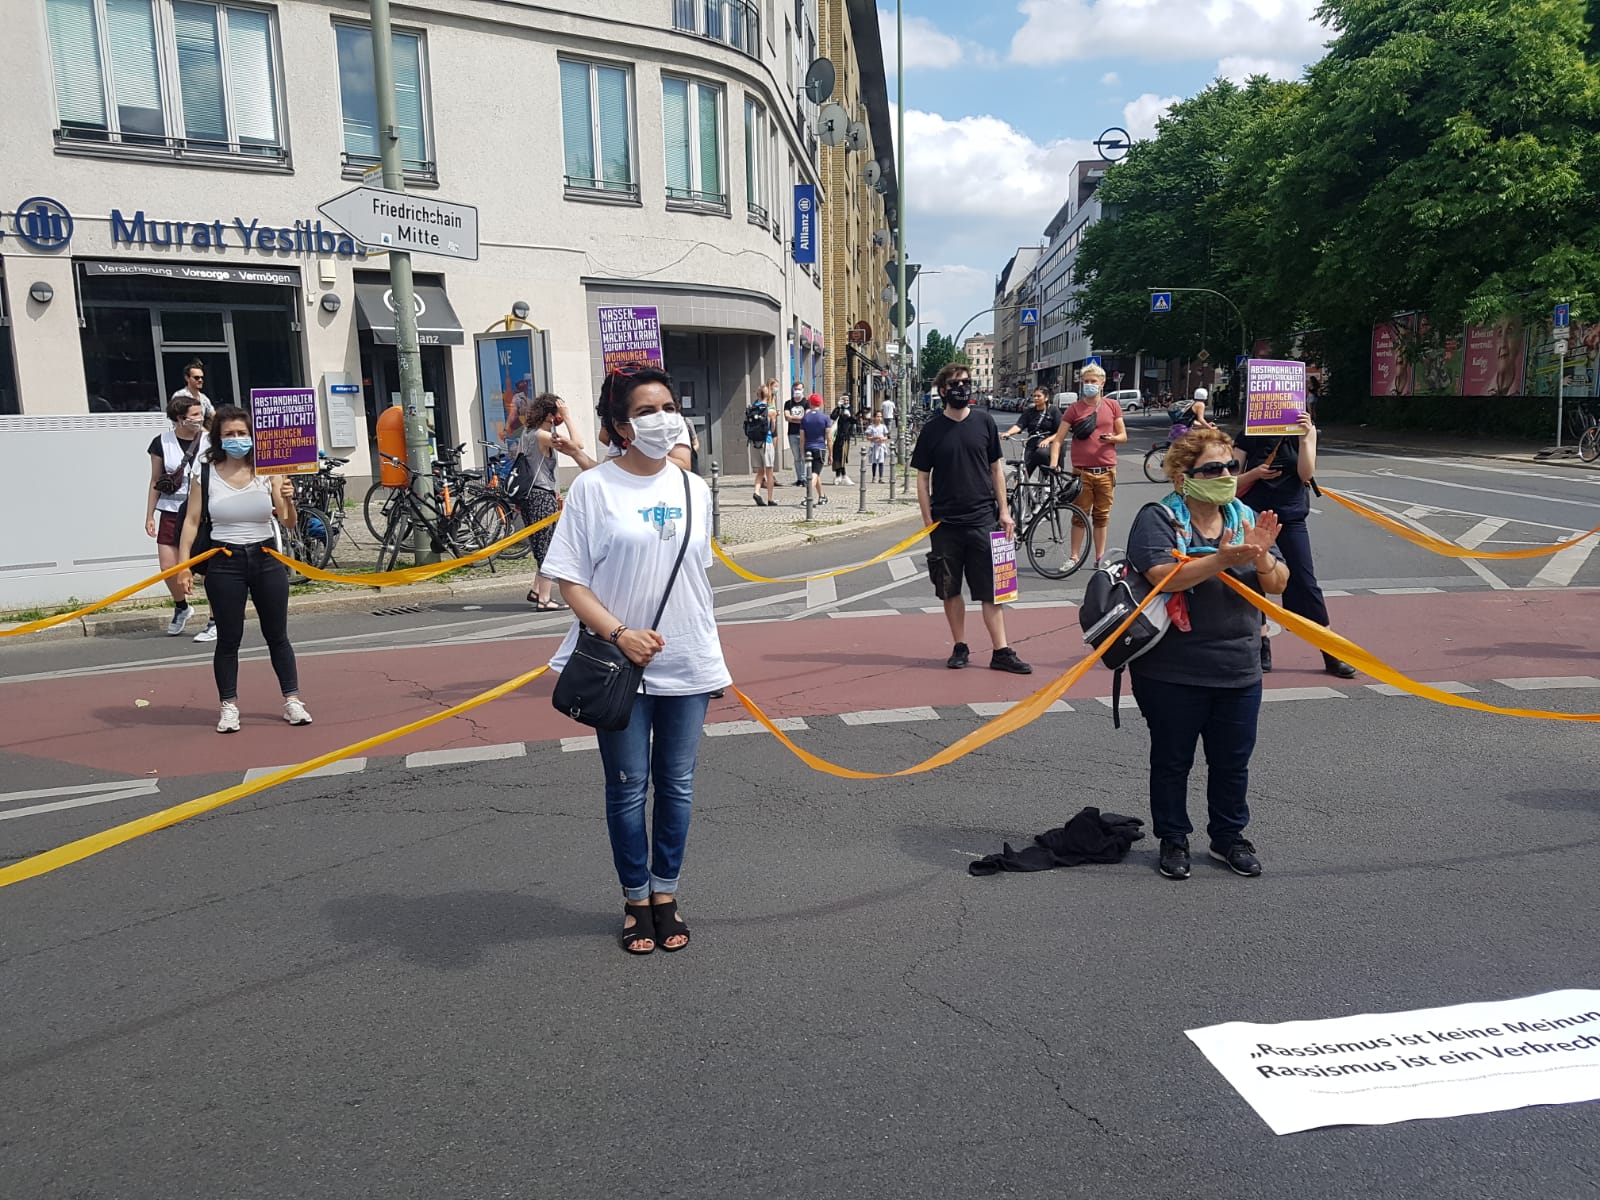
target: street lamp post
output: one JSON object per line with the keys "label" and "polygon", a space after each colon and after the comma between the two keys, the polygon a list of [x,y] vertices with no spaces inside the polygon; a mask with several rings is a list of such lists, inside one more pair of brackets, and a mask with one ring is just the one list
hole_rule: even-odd
{"label": "street lamp post", "polygon": [[1247,332],[1242,312],[1232,299],[1223,293],[1209,288],[1189,287],[1153,287],[1146,289],[1152,294],[1160,292],[1171,293],[1186,292],[1207,294],[1223,299],[1232,309],[1240,325],[1240,357],[1248,358],[1247,343]]}
{"label": "street lamp post", "polygon": [[907,253],[905,217],[906,213],[905,91],[903,16],[903,0],[896,0],[897,93],[896,174],[897,183],[898,301],[896,320],[900,354],[898,419],[896,423],[896,438],[902,463],[906,461],[904,429],[909,411],[907,355],[906,351]]}

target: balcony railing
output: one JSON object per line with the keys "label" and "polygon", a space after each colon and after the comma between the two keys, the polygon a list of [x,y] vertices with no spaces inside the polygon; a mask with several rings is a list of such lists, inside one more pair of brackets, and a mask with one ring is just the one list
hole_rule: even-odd
{"label": "balcony railing", "polygon": [[637,183],[629,181],[602,180],[566,175],[564,181],[566,195],[594,199],[610,199],[620,201],[638,202],[640,198],[640,189]]}
{"label": "balcony railing", "polygon": [[713,192],[673,187],[669,187],[665,190],[668,207],[726,214],[728,210],[728,198],[726,193]]}
{"label": "balcony railing", "polygon": [[234,160],[243,164],[281,166],[288,162],[287,148],[280,143],[242,142],[133,133],[121,133],[103,128],[68,124],[53,130],[56,146],[114,153],[132,153],[193,160]]}
{"label": "balcony railing", "polygon": [[673,0],[673,29],[716,41],[756,58],[760,58],[760,11],[754,0]]}

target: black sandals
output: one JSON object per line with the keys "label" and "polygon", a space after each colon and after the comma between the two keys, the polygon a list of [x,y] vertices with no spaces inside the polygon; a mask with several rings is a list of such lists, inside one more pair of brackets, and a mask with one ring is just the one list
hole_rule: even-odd
{"label": "black sandals", "polygon": [[[673,952],[686,948],[689,943],[690,933],[689,928],[679,915],[675,898],[666,901],[652,904],[652,910],[657,946],[665,952]],[[685,940],[679,945],[667,945],[668,939],[679,935]]]}
{"label": "black sandals", "polygon": [[[619,932],[619,943],[626,952],[636,955],[644,955],[652,953],[658,943],[653,917],[652,906],[647,903],[639,904],[625,903],[625,921],[628,916],[634,917],[635,923],[630,926],[624,926]],[[636,942],[647,941],[654,943],[646,948],[636,948]]]}

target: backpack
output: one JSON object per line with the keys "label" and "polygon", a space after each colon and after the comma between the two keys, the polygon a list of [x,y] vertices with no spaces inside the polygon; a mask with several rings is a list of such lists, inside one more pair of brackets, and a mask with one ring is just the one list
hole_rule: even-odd
{"label": "backpack", "polygon": [[[1103,564],[1090,577],[1080,609],[1080,624],[1086,644],[1100,649],[1155,587],[1134,567],[1124,553],[1108,554]],[[1114,728],[1120,728],[1120,699],[1122,676],[1128,664],[1153,650],[1172,627],[1171,605],[1182,598],[1181,593],[1146,608],[1113,644],[1108,645],[1100,662],[1113,671],[1112,707]],[[1190,515],[1182,498],[1174,493],[1144,508],[1158,508],[1176,531],[1178,552],[1187,555],[1192,537]],[[1236,499],[1223,509],[1225,538],[1231,532],[1236,539],[1255,524],[1253,511]]]}
{"label": "backpack", "polygon": [[770,429],[770,416],[768,406],[759,403],[750,405],[746,411],[743,422],[743,430],[748,442],[754,445],[765,445]]}

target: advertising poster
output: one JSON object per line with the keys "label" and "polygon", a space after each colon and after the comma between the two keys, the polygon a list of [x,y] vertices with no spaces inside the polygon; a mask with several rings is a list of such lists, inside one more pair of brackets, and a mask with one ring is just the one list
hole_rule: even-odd
{"label": "advertising poster", "polygon": [[1016,563],[1016,542],[1002,531],[991,532],[991,542],[994,584],[994,603],[1008,603],[1018,599],[1019,585]]}
{"label": "advertising poster", "polygon": [[533,351],[531,330],[476,334],[477,367],[479,392],[482,401],[483,439],[511,451],[508,439],[515,442],[517,435],[510,433],[519,404],[525,406],[533,394]]}
{"label": "advertising poster", "polygon": [[1460,330],[1433,330],[1426,316],[1421,319],[1423,354],[1417,365],[1413,392],[1420,396],[1459,396],[1461,392],[1465,353],[1465,338]]}
{"label": "advertising poster", "polygon": [[1372,343],[1370,389],[1373,396],[1405,396],[1411,394],[1411,366],[1404,359],[1402,340],[1412,327],[1412,317],[1407,316],[1374,324]]}
{"label": "advertising poster", "polygon": [[657,307],[603,307],[598,309],[600,343],[604,370],[608,373],[619,366],[631,363],[645,363],[661,369],[664,363],[661,334]]}
{"label": "advertising poster", "polygon": [[258,474],[270,475],[315,472],[318,466],[318,419],[315,388],[289,389],[250,389],[250,402],[255,468]]}
{"label": "advertising poster", "polygon": [[1376,1125],[1600,1099],[1600,990],[1562,990],[1519,999],[1418,1010],[1266,1024],[1234,1022],[1186,1032],[1188,1037],[1276,1134],[1280,1135],[1334,1125]]}
{"label": "advertising poster", "polygon": [[1289,360],[1250,359],[1247,364],[1246,381],[1245,431],[1247,435],[1281,436],[1296,433],[1306,413],[1306,392],[1307,368],[1304,362]]}
{"label": "advertising poster", "polygon": [[[1567,337],[1568,346],[1565,363],[1565,396],[1584,398],[1596,396],[1597,357],[1600,353],[1600,324],[1574,321],[1563,331]],[[1546,325],[1536,342],[1530,336],[1526,385],[1528,395],[1550,397],[1557,395],[1557,376],[1561,369],[1561,359],[1555,348],[1555,329]]]}
{"label": "advertising poster", "polygon": [[1505,396],[1522,394],[1525,357],[1525,339],[1520,320],[1508,317],[1489,325],[1469,326],[1465,332],[1465,357],[1463,367],[1462,396]]}

